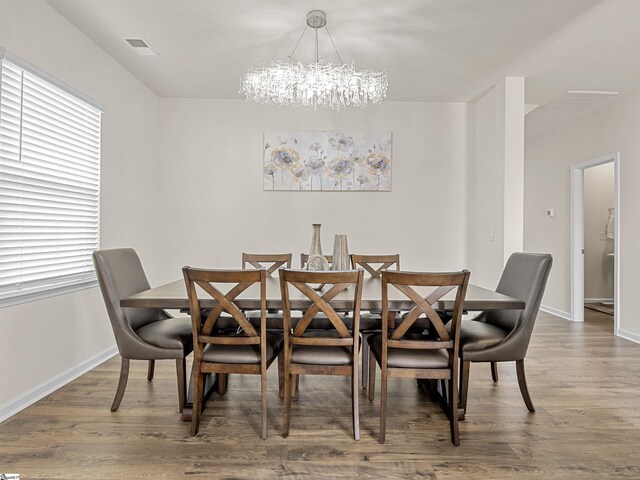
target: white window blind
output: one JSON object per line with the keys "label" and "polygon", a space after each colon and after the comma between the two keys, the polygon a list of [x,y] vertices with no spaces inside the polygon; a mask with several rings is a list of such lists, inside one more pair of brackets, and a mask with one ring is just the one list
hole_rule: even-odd
{"label": "white window blind", "polygon": [[99,188],[101,111],[62,89],[5,58],[1,64],[0,89],[0,306],[73,289],[96,282],[91,255],[99,246]]}

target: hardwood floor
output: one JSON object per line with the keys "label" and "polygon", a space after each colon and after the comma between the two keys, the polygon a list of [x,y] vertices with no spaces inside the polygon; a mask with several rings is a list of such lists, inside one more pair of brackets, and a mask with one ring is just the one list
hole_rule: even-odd
{"label": "hardwood floor", "polygon": [[585,324],[575,324],[541,313],[532,340],[526,364],[529,387],[537,412],[530,415],[519,394],[514,365],[500,364],[500,382],[492,383],[489,364],[472,364],[467,419],[460,423],[461,447],[455,447],[450,443],[448,422],[440,409],[412,380],[390,379],[386,445],[378,444],[379,398],[371,405],[361,391],[361,441],[354,442],[351,435],[349,380],[335,377],[302,377],[299,396],[293,402],[290,437],[281,438],[282,403],[278,396],[276,368],[271,369],[269,380],[269,438],[260,441],[260,393],[258,376],[232,376],[226,397],[212,397],[204,413],[198,437],[189,436],[189,424],[179,421],[173,361],[157,361],[154,381],[146,382],[146,362],[133,362],[128,387],[119,411],[112,414],[109,409],[117,384],[119,361],[116,357],[0,425],[0,472],[19,472],[24,479],[223,478],[341,478],[348,477],[381,478],[481,479],[562,478],[599,479],[640,478],[640,377],[637,372],[640,345],[612,336],[612,317],[589,312]]}

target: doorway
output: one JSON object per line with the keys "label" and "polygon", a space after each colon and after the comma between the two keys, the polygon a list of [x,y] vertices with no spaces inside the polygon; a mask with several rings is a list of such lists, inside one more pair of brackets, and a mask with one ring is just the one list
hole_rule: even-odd
{"label": "doorway", "polygon": [[[590,169],[610,164],[613,166],[613,188],[612,205],[604,206],[604,212],[599,220],[601,227],[597,232],[586,232],[589,236],[588,243],[593,246],[594,235],[598,236],[595,241],[604,242],[598,247],[600,256],[598,259],[604,269],[613,269],[610,273],[613,278],[613,305],[614,313],[613,318],[614,332],[617,336],[620,314],[619,301],[620,281],[620,248],[619,222],[620,214],[619,164],[619,153],[614,153],[576,164],[571,166],[571,290],[572,294],[571,309],[571,320],[576,321],[584,321],[585,292],[585,272],[592,269],[593,259],[588,259],[590,263],[585,270],[585,225],[593,224],[593,219],[588,219],[585,223],[585,215],[592,213],[585,211],[585,173]],[[606,295],[602,298],[590,298],[589,300],[606,305],[610,303],[610,298]],[[588,292],[593,297],[593,289]]]}

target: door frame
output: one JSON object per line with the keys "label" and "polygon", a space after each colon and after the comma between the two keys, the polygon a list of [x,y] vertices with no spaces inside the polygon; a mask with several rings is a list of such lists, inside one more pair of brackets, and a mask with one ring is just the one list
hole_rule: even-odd
{"label": "door frame", "polygon": [[615,152],[586,161],[571,165],[571,320],[579,322],[584,321],[584,174],[584,170],[593,167],[613,162],[614,168],[614,206],[615,210],[614,233],[614,334],[618,335],[620,312],[620,266],[621,262],[620,239],[620,165],[620,152]]}

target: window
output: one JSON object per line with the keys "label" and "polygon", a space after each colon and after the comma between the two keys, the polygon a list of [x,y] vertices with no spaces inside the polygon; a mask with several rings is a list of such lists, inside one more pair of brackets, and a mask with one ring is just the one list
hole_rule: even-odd
{"label": "window", "polygon": [[50,78],[7,53],[0,52],[0,182],[0,305],[8,305],[96,285],[91,255],[99,246],[99,187],[101,110],[73,93],[72,89]]}

